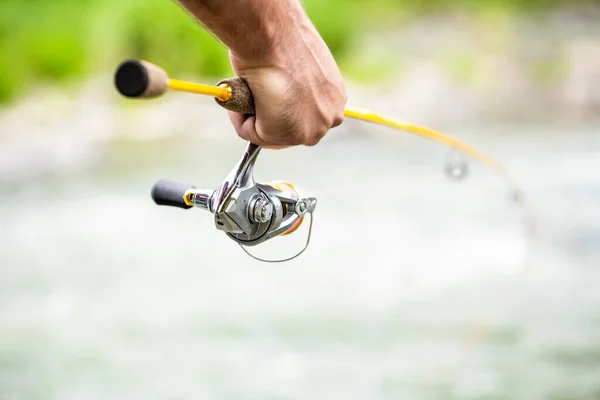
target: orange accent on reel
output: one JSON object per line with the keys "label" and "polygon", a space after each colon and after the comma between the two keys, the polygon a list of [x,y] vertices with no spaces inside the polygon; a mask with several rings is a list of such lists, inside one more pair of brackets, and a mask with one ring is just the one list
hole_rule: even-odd
{"label": "orange accent on reel", "polygon": [[[299,198],[300,197],[299,191],[295,185],[289,182],[285,181],[275,181],[268,184],[270,186],[278,190],[289,193],[293,194]],[[285,236],[290,234],[296,231],[301,225],[305,217],[300,217],[290,228],[279,236]]]}

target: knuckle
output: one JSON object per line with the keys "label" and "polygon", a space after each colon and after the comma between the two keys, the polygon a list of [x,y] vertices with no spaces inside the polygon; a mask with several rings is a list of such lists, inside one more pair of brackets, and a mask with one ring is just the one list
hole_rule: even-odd
{"label": "knuckle", "polygon": [[313,147],[317,145],[320,141],[320,139],[315,139],[313,140],[307,141],[305,144],[305,146],[309,147]]}
{"label": "knuckle", "polygon": [[335,113],[333,116],[333,122],[331,126],[334,127],[340,126],[344,121],[345,116],[344,113],[343,109],[335,112]]}
{"label": "knuckle", "polygon": [[307,146],[314,146],[320,142],[325,136],[328,131],[328,126],[324,124],[320,124],[319,126],[311,130],[305,136],[304,144]]}

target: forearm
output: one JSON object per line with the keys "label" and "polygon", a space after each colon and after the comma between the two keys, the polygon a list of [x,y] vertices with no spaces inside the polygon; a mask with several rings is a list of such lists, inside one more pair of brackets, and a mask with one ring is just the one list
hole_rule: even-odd
{"label": "forearm", "polygon": [[303,31],[312,31],[313,28],[302,6],[298,0],[177,0],[211,31],[230,49],[234,56],[249,60],[259,61],[271,58],[284,51],[286,42],[290,42],[291,37]]}

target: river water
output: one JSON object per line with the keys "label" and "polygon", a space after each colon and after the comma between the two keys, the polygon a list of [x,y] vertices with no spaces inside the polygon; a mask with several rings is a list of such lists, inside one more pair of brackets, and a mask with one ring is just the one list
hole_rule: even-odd
{"label": "river water", "polygon": [[[510,191],[484,167],[472,162],[464,182],[450,181],[443,172],[448,149],[422,139],[350,121],[316,147],[262,152],[255,173],[258,181],[288,179],[319,199],[311,244],[306,253],[293,262],[271,265],[254,261],[214,227],[209,213],[156,207],[150,197],[150,186],[160,178],[176,179],[210,189],[216,187],[241,155],[244,145],[225,125],[217,133],[204,126],[185,133],[142,139],[135,135],[111,139],[90,147],[59,167],[36,163],[55,154],[60,161],[75,153],[84,136],[54,142],[21,163],[4,162],[0,195],[0,399],[505,399],[600,399],[600,125],[551,127],[538,124],[510,123],[451,127],[450,131],[495,155],[520,179],[539,221],[538,236],[531,244],[524,233],[521,209],[511,200]],[[304,231],[274,242],[276,248],[258,249],[268,256],[302,246]],[[14,156],[5,145],[4,158]]]}

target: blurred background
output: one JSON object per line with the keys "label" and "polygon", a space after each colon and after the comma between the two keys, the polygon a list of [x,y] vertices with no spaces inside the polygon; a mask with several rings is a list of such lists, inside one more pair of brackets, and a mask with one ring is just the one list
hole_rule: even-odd
{"label": "blurred background", "polygon": [[[212,83],[231,74],[226,49],[170,0],[1,0],[0,5],[0,399],[527,399],[600,399],[600,208],[600,4],[596,1],[539,0],[523,2],[506,0],[305,0],[306,9],[333,52],[347,80],[350,104],[448,132],[497,157],[521,181],[538,221],[538,234],[532,242],[524,229],[522,209],[511,200],[511,191],[484,166],[470,161],[465,180],[448,179],[444,171],[449,149],[412,135],[348,120],[315,147],[262,152],[257,163],[257,181],[290,180],[319,199],[311,246],[299,259],[280,265],[261,264],[245,256],[230,239],[215,230],[209,213],[156,207],[150,197],[151,185],[163,177],[215,189],[245,149],[213,99],[178,93],[145,103],[122,99],[113,88],[112,73],[124,58],[143,58],[162,66],[174,77]],[[302,245],[302,232],[279,240],[277,250],[292,250]],[[365,191],[376,205],[363,201]]]}

